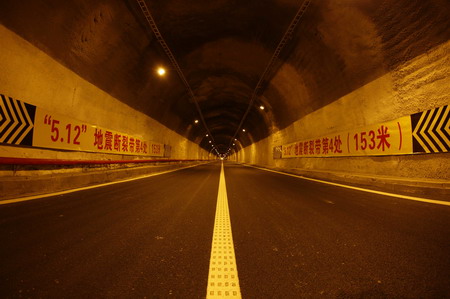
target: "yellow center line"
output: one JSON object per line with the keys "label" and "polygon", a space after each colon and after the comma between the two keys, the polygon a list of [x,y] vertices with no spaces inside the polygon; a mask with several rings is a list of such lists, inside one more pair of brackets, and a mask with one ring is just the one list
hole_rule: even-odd
{"label": "yellow center line", "polygon": [[317,179],[309,178],[299,175],[281,172],[269,169],[262,168],[250,165],[242,164],[245,166],[254,168],[266,171],[284,175],[298,178],[302,179],[321,183],[335,186],[350,189],[371,193],[392,197],[410,200],[435,204],[441,205],[450,206],[450,202],[448,201],[435,200],[431,199],[417,197],[397,194],[393,193],[379,191],[347,185],[335,183],[327,181]]}
{"label": "yellow center line", "polygon": [[214,228],[208,280],[207,293],[207,298],[241,298],[236,261],[235,256],[229,212],[223,163],[222,161],[220,176],[218,193]]}

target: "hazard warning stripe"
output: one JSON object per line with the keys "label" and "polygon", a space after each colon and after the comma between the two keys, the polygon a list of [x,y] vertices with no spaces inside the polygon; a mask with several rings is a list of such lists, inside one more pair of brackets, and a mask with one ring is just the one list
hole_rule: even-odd
{"label": "hazard warning stripe", "polygon": [[0,143],[19,145],[32,145],[32,133],[34,126],[34,119],[36,108],[35,106],[7,97],[0,95]]}
{"label": "hazard warning stripe", "polygon": [[450,151],[450,127],[449,106],[445,106],[422,112],[411,115],[411,119],[413,134],[412,132],[413,140],[413,152],[419,153],[422,152],[431,153],[442,152],[446,152]]}
{"label": "hazard warning stripe", "polygon": [[[14,141],[17,144],[21,144],[28,135],[29,139],[24,143],[31,144],[32,144],[32,135],[33,135],[32,131],[34,127],[34,119],[36,107],[32,105],[26,104],[25,103],[20,101],[20,104],[24,113],[26,122],[28,123],[28,126],[24,126],[24,127],[23,131],[19,134],[18,138]],[[33,120],[32,120],[30,115],[33,115]]]}

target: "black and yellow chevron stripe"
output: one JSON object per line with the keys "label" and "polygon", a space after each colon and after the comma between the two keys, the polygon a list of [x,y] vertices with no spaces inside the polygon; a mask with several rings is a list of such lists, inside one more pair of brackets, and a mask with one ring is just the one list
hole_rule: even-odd
{"label": "black and yellow chevron stripe", "polygon": [[438,108],[418,113],[411,115],[412,132],[413,140],[413,152],[421,153],[427,153],[448,152],[450,149],[450,110],[448,105]]}
{"label": "black and yellow chevron stripe", "polygon": [[25,103],[0,94],[0,143],[18,145],[25,145],[32,146],[32,140],[35,114],[36,110],[36,106]]}

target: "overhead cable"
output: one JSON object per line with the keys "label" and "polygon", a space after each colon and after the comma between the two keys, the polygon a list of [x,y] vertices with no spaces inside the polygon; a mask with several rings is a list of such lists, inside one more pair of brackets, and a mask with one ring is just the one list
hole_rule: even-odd
{"label": "overhead cable", "polygon": [[276,48],[270,60],[262,74],[251,96],[249,104],[243,116],[235,133],[231,139],[229,144],[229,148],[231,148],[231,145],[239,133],[242,126],[246,118],[252,107],[255,100],[262,91],[262,88],[265,81],[270,72],[273,68],[281,52],[288,42],[291,39],[295,29],[311,2],[311,0],[305,0],[297,12]]}
{"label": "overhead cable", "polygon": [[136,0],[139,6],[156,38],[168,57],[173,67],[176,71],[179,77],[183,83],[190,97],[194,103],[202,123],[207,133],[210,137],[215,147],[216,147],[214,139],[206,123],[196,97],[191,88],[178,63],[169,47],[165,41],[157,26],[153,17],[149,9],[146,4],[145,0]]}

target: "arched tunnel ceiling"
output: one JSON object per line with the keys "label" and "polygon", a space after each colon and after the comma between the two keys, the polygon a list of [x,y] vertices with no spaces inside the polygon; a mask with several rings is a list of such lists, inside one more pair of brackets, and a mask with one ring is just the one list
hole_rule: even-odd
{"label": "arched tunnel ceiling", "polygon": [[[192,89],[208,128],[220,153],[226,151],[248,107],[250,98],[257,83],[284,32],[295,15],[301,2],[295,1],[246,1],[237,3],[232,1],[196,1],[192,2],[180,1],[146,1],[159,29],[177,60]],[[245,124],[252,126],[251,139],[244,136],[241,141],[249,144],[250,140],[263,138],[268,135],[268,124],[258,109],[251,109]],[[211,145],[203,128],[199,126],[190,130],[188,137],[207,149]],[[193,115],[184,121],[192,122]]]}
{"label": "arched tunnel ceiling", "polygon": [[[238,135],[239,146],[246,146],[267,136],[275,130],[284,128],[295,121],[394,69],[409,60],[450,39],[449,0],[414,1],[408,0],[315,0],[309,7],[282,53],[275,69],[271,72],[262,94],[253,105],[243,125],[248,131]],[[0,22],[84,78],[128,105],[144,113],[209,150],[210,146],[204,127],[193,122],[200,117],[192,100],[154,35],[135,0],[30,0],[26,1],[4,0],[0,2]],[[256,0],[240,1],[218,0],[167,0],[163,1],[145,0],[160,31],[175,57],[192,89],[208,127],[219,149],[226,150],[248,106],[253,91],[278,43],[304,0]],[[169,69],[165,77],[158,77],[155,70],[160,65]],[[265,111],[258,108],[260,104],[266,106]]]}

